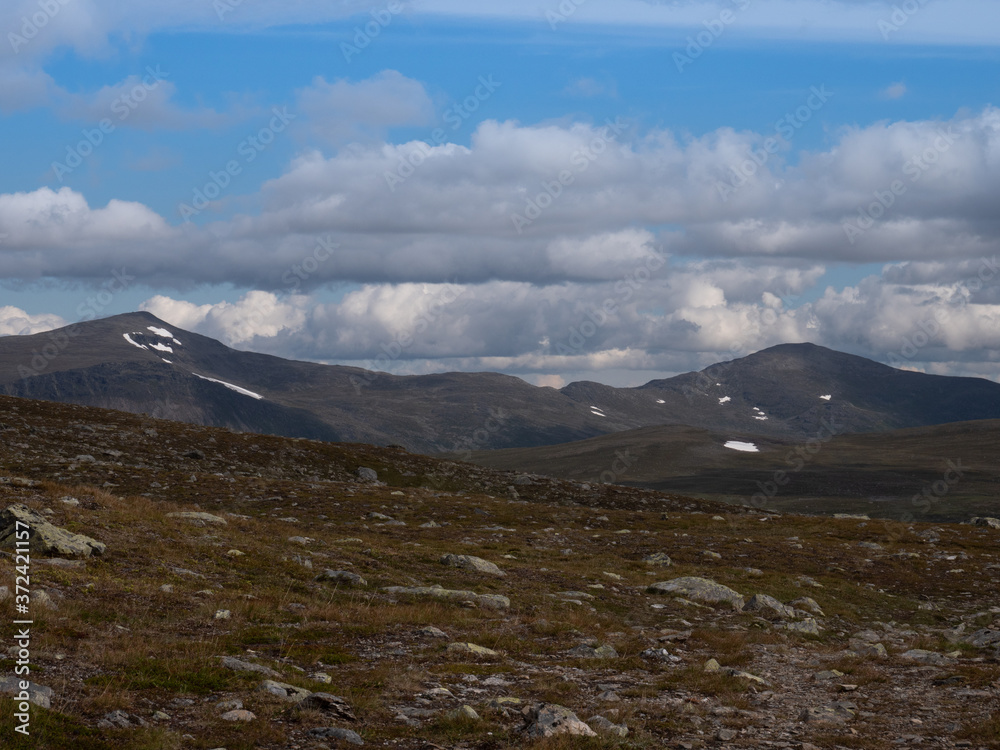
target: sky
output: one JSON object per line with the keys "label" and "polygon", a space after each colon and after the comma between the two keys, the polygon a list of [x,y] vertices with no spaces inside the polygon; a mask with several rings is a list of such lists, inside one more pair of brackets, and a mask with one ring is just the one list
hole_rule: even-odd
{"label": "sky", "polygon": [[6,0],[0,17],[0,335],[30,335],[78,321],[141,310],[246,351],[409,374],[449,371],[502,371],[548,387],[586,379],[624,387],[708,366],[778,344],[807,341],[912,370],[1000,379],[1000,4],[993,0],[402,0],[172,0]]}

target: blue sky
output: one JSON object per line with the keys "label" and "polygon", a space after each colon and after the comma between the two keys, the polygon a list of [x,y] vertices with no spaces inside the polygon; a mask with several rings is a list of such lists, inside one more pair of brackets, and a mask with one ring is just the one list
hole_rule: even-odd
{"label": "blue sky", "polygon": [[[911,2],[915,12],[895,16],[891,3],[770,0],[579,2],[562,3],[481,2],[473,11],[451,2],[238,4],[220,19],[209,2],[101,4],[69,0],[31,40],[19,38],[39,3],[19,0],[0,15],[0,131],[4,143],[0,194],[0,334],[32,333],[79,319],[81,301],[107,286],[112,269],[127,268],[136,280],[100,308],[101,316],[146,308],[175,325],[217,336],[231,345],[305,359],[383,367],[396,372],[497,368],[548,385],[583,378],[630,385],[785,341],[807,340],[889,361],[933,309],[945,310],[950,324],[906,363],[926,371],[1000,377],[1000,281],[982,280],[998,247],[995,199],[999,165],[1000,10],[987,1]],[[554,349],[610,298],[616,310],[573,352]],[[185,221],[180,209],[229,165],[237,166],[211,205]],[[564,170],[573,178],[536,220],[510,223]],[[656,247],[671,259],[623,300],[619,289]],[[854,236],[844,224],[856,223],[897,179],[906,190]],[[401,335],[419,326],[422,335],[389,362],[377,357]],[[422,148],[414,174],[393,187],[385,176]],[[77,167],[66,168],[88,133],[102,142]],[[782,121],[796,124],[772,154],[761,150]],[[363,50],[343,54],[366,24],[379,32]],[[431,314],[451,283],[465,293]],[[610,138],[602,126],[617,119],[626,129]],[[739,164],[749,164],[754,174],[732,183]],[[287,275],[308,260],[313,272]]]}

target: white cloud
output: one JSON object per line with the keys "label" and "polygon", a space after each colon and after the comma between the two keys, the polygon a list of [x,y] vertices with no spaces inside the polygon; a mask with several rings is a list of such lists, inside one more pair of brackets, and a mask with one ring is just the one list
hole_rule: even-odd
{"label": "white cloud", "polygon": [[17,335],[28,335],[47,331],[67,325],[66,321],[58,315],[50,314],[44,314],[32,315],[18,308],[11,306],[0,306],[0,336]]}
{"label": "white cloud", "polygon": [[892,84],[882,91],[881,93],[884,98],[894,100],[903,98],[908,93],[908,86],[903,82],[897,82]]}

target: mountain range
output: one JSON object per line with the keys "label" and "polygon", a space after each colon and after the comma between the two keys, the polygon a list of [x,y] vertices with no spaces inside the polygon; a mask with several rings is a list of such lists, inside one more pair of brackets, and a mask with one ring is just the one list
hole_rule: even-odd
{"label": "mountain range", "polygon": [[837,433],[875,432],[981,419],[1000,419],[1000,384],[982,379],[939,376],[895,369],[873,361],[806,343],[780,345],[697,372],[652,381],[636,388],[618,388],[593,382],[574,382],[561,389],[534,386],[516,377],[495,373],[449,373],[415,376],[397,376],[358,368],[296,361],[232,349],[213,339],[181,329],[142,311],[79,323],[48,333],[0,338],[0,394],[108,408],[203,425],[290,437],[400,445],[415,452],[464,454],[469,451],[549,446],[644,428],[682,425],[734,437],[803,441],[834,428]]}

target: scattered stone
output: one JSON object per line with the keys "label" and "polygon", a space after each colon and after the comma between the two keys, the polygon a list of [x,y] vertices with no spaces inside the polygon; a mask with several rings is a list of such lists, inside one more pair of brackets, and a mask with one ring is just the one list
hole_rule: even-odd
{"label": "scattered stone", "polygon": [[983,628],[967,636],[960,638],[959,641],[973,646],[979,648],[987,648],[1000,646],[1000,630],[993,628]]}
{"label": "scattered stone", "polygon": [[227,620],[231,618],[231,610],[224,610],[220,609],[215,612],[214,617],[215,620]]}
{"label": "scattered stone", "polygon": [[490,708],[503,714],[506,716],[514,712],[520,712],[522,708],[523,704],[521,699],[513,697],[502,696],[504,697],[498,697],[492,700],[489,705]]}
{"label": "scattered stone", "polygon": [[70,560],[62,558],[36,559],[35,563],[62,569],[85,569],[86,563],[82,560]]}
{"label": "scattered stone", "polygon": [[446,554],[439,560],[442,564],[490,575],[501,577],[507,575],[498,566],[493,563],[478,557],[467,555]]}
{"label": "scattered stone", "polygon": [[1000,519],[992,517],[973,517],[970,522],[973,525],[982,527],[986,527],[994,529],[1000,529]]}
{"label": "scattered stone", "polygon": [[667,662],[679,662],[681,661],[680,657],[673,655],[665,648],[649,648],[640,653],[643,658],[644,658],[656,661]]}
{"label": "scattered stone", "polygon": [[152,718],[157,721],[168,721],[171,719],[170,715],[162,711],[159,710],[153,713]]}
{"label": "scattered stone", "polygon": [[826,616],[818,603],[812,597],[800,597],[788,603],[788,606],[796,608],[810,612],[821,617]]}
{"label": "scattered stone", "polygon": [[244,708],[244,705],[242,701],[238,699],[223,701],[216,704],[216,708],[221,711],[226,711],[239,710]]}
{"label": "scattered stone", "polygon": [[120,710],[116,710],[104,715],[102,719],[98,721],[97,727],[101,729],[113,729],[117,728],[126,729],[138,726],[143,727],[149,726],[147,722],[139,717],[131,715],[124,711]]}
{"label": "scattered stone", "polygon": [[697,577],[681,577],[670,581],[654,583],[648,589],[649,593],[668,594],[677,594],[698,601],[712,603],[726,602],[738,609],[742,609],[745,602],[744,597],[733,589],[717,583],[709,579]]}
{"label": "scattered stone", "polygon": [[362,738],[355,732],[347,729],[327,727],[328,728],[317,728],[309,730],[309,735],[316,738],[340,740],[359,746],[364,744]]}
{"label": "scattered stone", "polygon": [[258,688],[259,691],[268,693],[290,702],[297,703],[311,694],[309,690],[291,685],[270,680],[265,680]]}
{"label": "scattered stone", "polygon": [[850,703],[836,702],[828,706],[807,708],[802,711],[799,717],[800,722],[815,724],[842,724],[854,718],[856,706]]}
{"label": "scattered stone", "polygon": [[568,651],[568,655],[578,658],[595,659],[613,659],[619,656],[616,650],[611,645],[606,645],[595,648],[587,645],[580,645]]}
{"label": "scattered stone", "polygon": [[485,658],[496,658],[501,656],[500,652],[472,643],[452,643],[447,646],[448,653],[470,655]]}
{"label": "scattered stone", "polygon": [[378,475],[376,471],[370,468],[364,467],[359,467],[357,470],[357,475],[361,480],[369,482],[378,482]]}
{"label": "scattered stone", "polygon": [[[28,681],[28,686],[27,690],[29,697],[29,701],[33,704],[46,709],[51,708],[51,699],[53,692],[51,688]],[[12,695],[17,695],[21,693],[22,689],[19,683],[23,680],[19,677],[11,675],[12,676],[0,677],[0,693],[8,693]]]}
{"label": "scattered stone", "polygon": [[0,548],[15,548],[17,521],[29,528],[29,550],[35,554],[65,557],[85,557],[102,555],[106,550],[106,545],[84,535],[76,534],[55,526],[41,515],[21,504],[15,504],[0,512]]}
{"label": "scattered stone", "polygon": [[352,709],[345,699],[325,692],[319,692],[310,694],[298,701],[297,708],[302,709],[308,709],[317,710],[345,721],[356,722],[357,718]]}
{"label": "scattered stone", "polygon": [[443,631],[436,627],[432,626],[427,626],[419,630],[417,634],[431,638],[448,639],[448,635]]}
{"label": "scattered stone", "polygon": [[249,722],[254,720],[257,718],[255,714],[247,710],[239,709],[228,711],[222,714],[220,718],[225,721],[234,722]]}
{"label": "scattered stone", "polygon": [[755,594],[743,607],[743,611],[748,612],[760,613],[764,616],[792,619],[796,617],[796,613],[793,608],[783,604],[774,597],[764,594]]}
{"label": "scattered stone", "polygon": [[463,705],[463,706],[449,714],[449,717],[453,719],[461,719],[473,721],[480,721],[480,716],[470,705]]}
{"label": "scattered stone", "polygon": [[79,506],[80,502],[77,498],[70,496],[65,496],[60,498],[60,502],[68,506],[75,507]]}
{"label": "scattered stone", "polygon": [[859,656],[879,658],[886,658],[888,653],[885,647],[882,643],[868,643],[863,641],[851,639],[850,644],[850,650]]}
{"label": "scattered stone", "polygon": [[328,569],[315,578],[316,581],[328,581],[349,586],[365,587],[368,585],[366,580],[361,576],[355,573],[348,571]]}
{"label": "scattered stone", "polygon": [[807,618],[801,621],[781,623],[780,627],[784,629],[802,634],[820,636],[820,628],[817,622],[814,618]]}
{"label": "scattered stone", "polygon": [[598,732],[604,734],[621,737],[626,737],[628,734],[628,727],[624,724],[616,724],[602,715],[596,715],[587,720],[587,724]]}
{"label": "scattered stone", "polygon": [[931,651],[920,649],[911,649],[900,655],[902,658],[928,665],[939,666],[947,666],[955,663],[956,659],[947,655]]}
{"label": "scattered stone", "polygon": [[257,673],[272,677],[277,677],[281,675],[278,672],[268,667],[261,665],[244,661],[233,657],[222,657],[221,660],[223,667],[233,670],[233,671]]}
{"label": "scattered stone", "polygon": [[524,731],[529,738],[545,738],[563,734],[592,737],[597,736],[595,732],[569,709],[555,704],[542,704],[526,708],[522,713],[525,721]]}
{"label": "scattered stone", "polygon": [[383,588],[387,593],[399,595],[426,596],[434,598],[457,601],[470,601],[488,608],[504,610],[510,608],[510,600],[505,596],[489,594],[479,594],[470,591],[445,589],[439,585],[428,587],[404,587],[396,586]]}
{"label": "scattered stone", "polygon": [[36,589],[31,594],[31,599],[32,603],[52,611],[58,610],[58,605],[48,593],[43,589]]}
{"label": "scattered stone", "polygon": [[703,671],[708,672],[717,672],[721,670],[721,665],[715,658],[711,658],[704,664]]}
{"label": "scattered stone", "polygon": [[659,552],[650,554],[644,557],[643,560],[646,564],[661,567],[670,567],[672,564],[672,559],[665,553]]}
{"label": "scattered stone", "polygon": [[187,521],[198,526],[215,525],[222,526],[228,523],[225,519],[208,513],[200,512],[174,512],[166,514],[168,518],[175,518]]}
{"label": "scattered stone", "polygon": [[705,550],[702,552],[702,556],[709,559],[718,560],[722,560],[722,554],[709,550]]}

